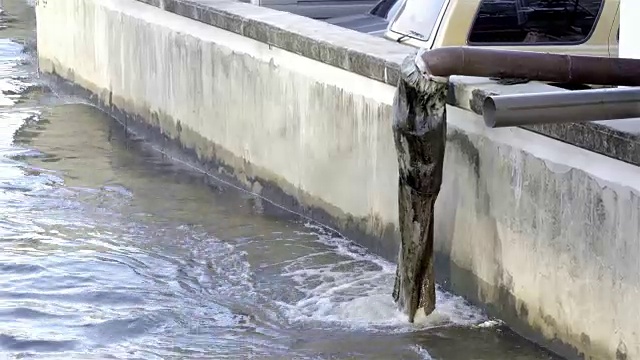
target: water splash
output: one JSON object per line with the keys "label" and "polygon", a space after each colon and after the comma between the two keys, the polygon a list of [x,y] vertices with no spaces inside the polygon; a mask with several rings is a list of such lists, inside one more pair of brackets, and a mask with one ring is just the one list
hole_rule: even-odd
{"label": "water splash", "polygon": [[[347,328],[381,332],[410,332],[445,326],[472,326],[487,320],[484,314],[461,298],[437,288],[436,295],[438,304],[434,312],[428,316],[420,315],[413,324],[409,324],[406,313],[400,311],[389,294],[393,286],[395,274],[395,265],[365,251],[360,247],[342,238],[333,236],[319,227],[307,224],[319,242],[327,246],[327,251],[304,256],[295,259],[283,268],[283,276],[290,278],[295,285],[296,291],[303,294],[298,301],[291,303],[281,303],[291,321],[295,323],[299,322],[310,323],[320,327],[337,325]],[[329,256],[330,260],[324,261],[318,259],[324,256]]]}

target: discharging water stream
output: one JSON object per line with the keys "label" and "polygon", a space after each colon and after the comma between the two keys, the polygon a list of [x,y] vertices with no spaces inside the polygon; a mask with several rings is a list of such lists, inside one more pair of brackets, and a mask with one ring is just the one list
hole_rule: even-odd
{"label": "discharging water stream", "polygon": [[263,213],[250,195],[177,166],[141,142],[128,139],[118,124],[83,101],[47,91],[25,46],[34,39],[35,20],[32,8],[23,0],[4,0],[0,34],[0,272],[0,358],[77,359],[352,359],[551,359],[550,355],[502,328],[457,296],[438,291],[438,308],[430,320],[408,324],[406,317],[396,309],[391,296],[396,266],[299,219],[284,218]]}

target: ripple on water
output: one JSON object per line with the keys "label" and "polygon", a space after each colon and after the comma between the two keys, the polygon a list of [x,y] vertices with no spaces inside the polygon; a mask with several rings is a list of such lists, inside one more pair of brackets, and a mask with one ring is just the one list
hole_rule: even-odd
{"label": "ripple on water", "polygon": [[0,348],[11,351],[17,351],[54,352],[58,352],[72,350],[76,348],[78,342],[75,340],[39,340],[29,339],[33,336],[25,334],[27,338],[19,336],[0,334]]}
{"label": "ripple on water", "polygon": [[41,272],[46,270],[45,268],[39,265],[30,263],[20,263],[10,262],[8,263],[0,263],[0,274],[11,275],[11,276],[20,275],[35,275]]}

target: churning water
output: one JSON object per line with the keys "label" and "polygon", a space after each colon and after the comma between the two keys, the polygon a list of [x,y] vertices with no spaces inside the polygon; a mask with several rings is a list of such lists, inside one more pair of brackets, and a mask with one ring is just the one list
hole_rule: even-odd
{"label": "churning water", "polygon": [[57,95],[38,78],[29,43],[34,39],[35,20],[32,8],[23,0],[4,0],[0,35],[0,248],[0,358],[113,359],[445,359],[549,359],[549,355],[501,328],[459,297],[439,291],[437,313],[411,326],[395,308],[391,296],[395,266],[342,239],[337,238],[304,221],[265,214],[252,196],[173,164],[139,140],[129,139],[115,122],[81,100]]}

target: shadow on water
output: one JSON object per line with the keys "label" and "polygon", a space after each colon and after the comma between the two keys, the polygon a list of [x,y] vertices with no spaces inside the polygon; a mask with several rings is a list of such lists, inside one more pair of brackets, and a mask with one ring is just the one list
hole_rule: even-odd
{"label": "shadow on water", "polygon": [[[38,81],[33,63],[25,60],[24,42],[0,40],[0,145],[0,315],[0,352],[4,355],[23,358],[222,359],[226,358],[293,359],[392,359],[550,359],[549,355],[510,333],[456,296],[439,291],[435,316],[412,325],[395,307],[391,295],[395,266],[342,239],[332,237],[315,226],[262,213],[251,196],[176,165],[140,141],[129,138],[119,125],[91,106],[46,90]],[[17,19],[0,32],[0,37],[29,39],[32,12],[22,0],[4,0],[6,12]],[[13,24],[22,24],[11,34]]]}

